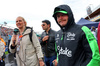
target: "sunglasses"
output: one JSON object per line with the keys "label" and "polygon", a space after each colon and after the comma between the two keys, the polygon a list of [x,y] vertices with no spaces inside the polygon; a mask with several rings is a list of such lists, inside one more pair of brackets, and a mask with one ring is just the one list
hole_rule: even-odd
{"label": "sunglasses", "polygon": [[42,26],[45,26],[45,24],[42,24]]}

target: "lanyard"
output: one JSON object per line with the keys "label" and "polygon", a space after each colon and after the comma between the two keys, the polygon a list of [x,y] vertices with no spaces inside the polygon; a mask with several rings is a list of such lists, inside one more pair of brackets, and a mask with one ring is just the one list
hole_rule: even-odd
{"label": "lanyard", "polygon": [[26,29],[25,27],[25,29],[22,34],[23,35],[18,34],[18,42],[20,42],[20,40],[21,40]]}
{"label": "lanyard", "polygon": [[18,35],[18,43],[20,46],[20,40],[22,39],[23,35]]}
{"label": "lanyard", "polygon": [[19,52],[20,48],[20,40],[22,39],[22,35],[21,38],[19,34],[18,36],[18,40],[17,47],[17,52]]}

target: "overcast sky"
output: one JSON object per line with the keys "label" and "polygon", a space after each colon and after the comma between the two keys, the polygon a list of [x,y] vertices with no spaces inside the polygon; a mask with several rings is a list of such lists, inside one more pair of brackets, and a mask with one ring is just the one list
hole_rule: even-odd
{"label": "overcast sky", "polygon": [[99,4],[100,6],[100,0],[0,0],[0,24],[3,24],[3,22],[7,22],[7,25],[10,26],[14,27],[16,26],[15,23],[17,17],[20,16],[24,17],[27,22],[27,25],[33,27],[34,31],[38,32],[39,31],[43,31],[41,27],[41,23],[42,25],[41,21],[47,19],[51,21],[51,28],[57,31],[58,29],[59,31],[59,28],[54,19],[52,16],[54,8],[59,5],[64,4],[68,4],[71,8],[73,12],[75,18],[75,22],[76,22],[81,18],[83,17],[83,19],[86,15],[87,14],[86,9],[89,5],[91,8],[92,9],[96,8]]}

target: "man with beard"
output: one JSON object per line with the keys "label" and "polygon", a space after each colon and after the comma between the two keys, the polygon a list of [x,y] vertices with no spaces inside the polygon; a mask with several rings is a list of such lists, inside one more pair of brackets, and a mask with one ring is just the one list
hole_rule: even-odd
{"label": "man with beard", "polygon": [[42,27],[44,31],[41,36],[40,43],[41,43],[44,55],[44,61],[46,65],[47,66],[53,66],[53,65],[52,61],[56,59],[55,45],[55,31],[51,29],[51,24],[49,20],[43,20],[42,23]]}
{"label": "man with beard", "polygon": [[67,5],[62,5],[55,7],[54,11],[53,16],[56,22],[59,26],[62,29],[58,31],[56,35],[56,50],[58,54],[58,58],[57,56],[58,59],[53,61],[53,63],[54,61],[56,66],[58,61],[58,66],[99,66],[100,64],[100,58],[99,51],[96,39],[95,38],[91,32],[90,29],[85,26],[82,26],[75,24],[74,18],[71,8]]}

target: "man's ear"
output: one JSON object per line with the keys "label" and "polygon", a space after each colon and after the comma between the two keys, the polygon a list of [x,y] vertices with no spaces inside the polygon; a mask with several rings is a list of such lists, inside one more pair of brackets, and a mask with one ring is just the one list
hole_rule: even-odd
{"label": "man's ear", "polygon": [[50,27],[50,24],[47,25]]}

